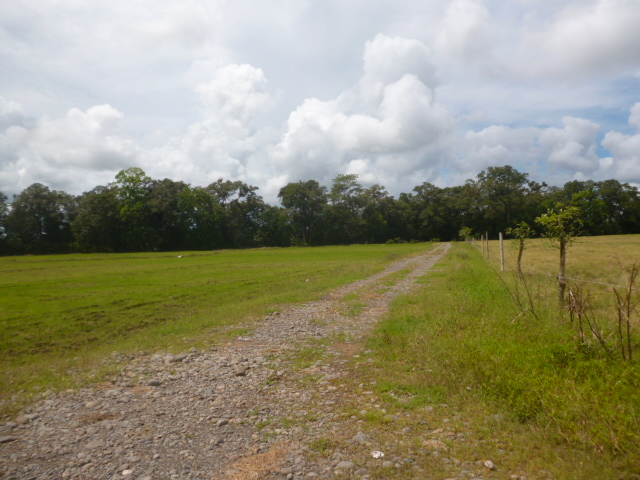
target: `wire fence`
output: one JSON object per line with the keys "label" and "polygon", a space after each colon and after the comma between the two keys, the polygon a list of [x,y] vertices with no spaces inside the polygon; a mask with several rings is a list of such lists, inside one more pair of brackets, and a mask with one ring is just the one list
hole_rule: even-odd
{"label": "wire fence", "polygon": [[[564,279],[582,283],[588,283],[617,288],[626,288],[626,286],[619,285],[601,282],[571,277],[565,276]],[[523,267],[523,270],[534,272],[548,276],[556,278],[560,277],[558,275],[528,267]]]}
{"label": "wire fence", "polygon": [[[628,286],[614,284],[596,281],[565,276],[563,279],[581,283],[586,283],[616,288],[628,288]],[[481,247],[477,247],[477,239],[472,239],[472,245],[476,246],[479,250],[482,249],[482,253],[489,258],[488,234],[486,237],[484,236],[480,239]],[[522,267],[522,269],[529,272],[533,272],[558,279],[559,275],[529,267]],[[504,255],[504,252],[502,242],[502,238],[500,238],[500,245],[501,254]],[[502,261],[503,263],[502,270],[504,273],[504,256]]]}

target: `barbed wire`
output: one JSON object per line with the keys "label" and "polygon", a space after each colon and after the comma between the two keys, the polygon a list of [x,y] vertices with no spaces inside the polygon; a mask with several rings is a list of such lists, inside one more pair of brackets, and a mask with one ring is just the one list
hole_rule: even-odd
{"label": "barbed wire", "polygon": [[[565,276],[564,279],[567,280],[571,280],[577,282],[595,284],[599,285],[612,287],[617,288],[628,288],[625,286],[619,285],[589,280],[581,279],[570,277]],[[560,276],[558,275],[528,267],[523,268],[523,270],[530,271],[557,278]]]}

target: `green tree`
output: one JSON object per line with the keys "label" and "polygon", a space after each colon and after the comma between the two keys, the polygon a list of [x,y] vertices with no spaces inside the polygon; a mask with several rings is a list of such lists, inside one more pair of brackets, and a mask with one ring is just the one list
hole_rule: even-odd
{"label": "green tree", "polygon": [[609,226],[607,234],[619,234],[640,233],[640,199],[637,188],[626,183],[622,184],[616,180],[611,179],[596,183],[599,197],[606,203],[607,217]]}
{"label": "green tree", "polygon": [[398,202],[392,197],[388,193],[382,186],[376,184],[364,190],[360,194],[362,209],[361,219],[362,223],[362,237],[361,241],[368,243],[383,243],[389,239],[402,238],[407,239],[406,219]]}
{"label": "green tree", "polygon": [[145,197],[145,209],[148,213],[148,233],[147,244],[151,249],[164,251],[179,250],[184,248],[188,231],[188,225],[180,209],[180,203],[181,193],[189,188],[187,184],[167,179],[158,181],[154,180],[150,182],[149,189]]}
{"label": "green tree", "polygon": [[291,246],[295,231],[293,225],[289,222],[289,217],[286,210],[280,207],[270,206],[265,206],[258,221],[258,226],[256,234],[256,240],[261,246],[274,247],[286,247]]}
{"label": "green tree", "polygon": [[550,210],[536,219],[536,222],[542,226],[543,230],[543,235],[551,246],[559,249],[560,257],[560,272],[558,277],[559,287],[559,302],[563,306],[566,287],[566,261],[567,249],[575,239],[581,233],[582,225],[580,218],[580,210],[574,206],[565,207],[559,206],[554,210]]}
{"label": "green tree", "polygon": [[474,238],[474,236],[473,229],[469,227],[464,227],[459,230],[459,237],[463,239],[461,240],[468,241]]}
{"label": "green tree", "polygon": [[577,207],[581,213],[581,220],[583,224],[583,234],[588,235],[602,235],[607,233],[609,229],[607,214],[607,204],[598,194],[594,187],[592,185],[587,189],[573,194],[570,205]]}
{"label": "green tree", "polygon": [[74,249],[83,252],[111,252],[123,250],[122,240],[123,236],[123,224],[120,214],[120,206],[117,196],[117,189],[112,186],[97,186],[92,191],[82,194],[78,199],[78,213],[73,223],[72,228],[75,238]]}
{"label": "green tree", "polygon": [[141,168],[133,167],[120,171],[116,176],[116,181],[114,185],[117,190],[117,196],[120,212],[120,216],[123,223],[123,245],[127,250],[140,251],[151,250],[153,246],[149,211],[147,207],[147,198],[152,187],[152,181]]}
{"label": "green tree", "polygon": [[316,232],[322,228],[324,211],[327,204],[327,200],[326,187],[320,186],[318,182],[314,180],[307,180],[289,184],[281,188],[278,195],[283,206],[290,212],[299,240],[303,244],[313,244]]}
{"label": "green tree", "polygon": [[203,250],[222,248],[223,240],[221,228],[224,214],[224,210],[210,193],[201,187],[188,187],[180,192],[178,202],[179,211],[182,218],[182,222],[186,229],[184,249]]}
{"label": "green tree", "polygon": [[256,192],[259,188],[240,181],[226,181],[219,179],[204,189],[211,194],[221,208],[223,213],[221,227],[224,245],[229,248],[245,248],[257,245],[257,235],[262,212],[266,207],[262,198]]}
{"label": "green tree", "polygon": [[74,197],[64,192],[53,191],[38,182],[28,187],[15,197],[5,221],[7,241],[13,250],[18,253],[49,253],[70,251],[70,246],[73,241],[71,226],[76,214],[76,203]]}
{"label": "green tree", "polygon": [[504,231],[516,221],[523,216],[526,196],[529,190],[528,174],[519,172],[510,165],[499,167],[489,167],[478,174],[476,182],[485,220],[487,221],[486,229],[494,231]]}
{"label": "green tree", "polygon": [[357,243],[363,240],[363,229],[362,212],[363,208],[361,195],[364,188],[357,182],[358,174],[341,174],[334,178],[332,187],[328,195],[329,204],[326,208],[326,212],[324,237],[325,243],[336,244],[348,244]]}

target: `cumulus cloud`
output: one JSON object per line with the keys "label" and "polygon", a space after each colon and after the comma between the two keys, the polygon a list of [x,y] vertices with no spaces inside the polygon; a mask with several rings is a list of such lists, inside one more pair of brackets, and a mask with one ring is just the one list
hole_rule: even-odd
{"label": "cumulus cloud", "polygon": [[586,74],[609,75],[614,71],[632,70],[637,73],[640,59],[640,3],[632,0],[575,0],[566,3],[548,22],[539,24],[524,35],[523,44],[529,54],[526,58],[534,69],[540,74],[575,78]]}
{"label": "cumulus cloud", "polygon": [[485,63],[488,59],[487,55],[491,56],[491,37],[490,12],[481,0],[453,0],[449,5],[436,37],[436,44],[438,52],[460,62],[473,62],[481,60]]}
{"label": "cumulus cloud", "polygon": [[514,128],[494,125],[478,131],[470,131],[465,134],[462,153],[456,165],[457,169],[462,171],[466,169],[469,175],[473,175],[487,166],[502,165],[508,164],[527,172],[538,172],[544,164],[547,171],[545,180],[560,178],[591,178],[599,172],[601,165],[597,151],[599,147],[597,137],[601,129],[600,125],[585,119],[565,116],[562,127],[536,128]]}
{"label": "cumulus cloud", "polygon": [[1,97],[0,98],[0,130],[2,130],[16,125],[20,125],[26,120],[26,114],[22,105],[16,102],[8,101]]}
{"label": "cumulus cloud", "polygon": [[640,184],[640,102],[635,104],[631,110],[629,121],[630,125],[636,128],[637,132],[631,135],[624,134],[616,131],[608,132],[602,141],[602,145],[612,153],[612,157],[603,159],[602,164],[603,168],[615,178],[631,183]]}
{"label": "cumulus cloud", "polygon": [[[365,165],[369,174],[374,173],[378,182],[388,181],[389,177],[415,172],[437,162],[435,152],[442,148],[442,141],[453,130],[453,118],[447,109],[434,98],[435,70],[429,61],[429,50],[421,43],[415,40],[378,35],[373,41],[367,42],[364,55],[364,73],[357,85],[332,100],[308,99],[289,116],[286,133],[270,154],[277,172],[287,174],[288,179],[313,178],[324,180],[340,172],[351,171],[363,174]],[[365,177],[374,180],[372,174]]]}
{"label": "cumulus cloud", "polygon": [[542,131],[539,142],[544,150],[548,152],[548,159],[552,167],[579,172],[587,176],[597,170],[599,165],[597,136],[600,130],[600,125],[582,118],[566,117],[563,120],[564,128],[549,128]]}
{"label": "cumulus cloud", "polygon": [[[258,130],[254,123],[257,118],[275,105],[279,96],[269,92],[266,78],[262,70],[246,64],[230,64],[217,70],[210,81],[198,85],[195,89],[199,96],[203,107],[201,120],[190,125],[186,133],[172,138],[164,145],[154,149],[143,157],[142,162],[148,174],[181,179],[198,184],[214,182],[219,177],[248,180],[253,176],[263,177],[263,166],[256,162],[255,156],[273,139],[269,130]],[[254,171],[248,172],[249,163],[254,167]]]}
{"label": "cumulus cloud", "polygon": [[[110,173],[132,165],[138,153],[137,145],[126,136],[118,134],[117,130],[123,114],[109,105],[99,105],[83,111],[76,108],[69,110],[66,116],[58,119],[42,118],[36,121],[30,126],[14,124],[0,132],[0,149],[2,161],[2,167],[0,175],[0,190],[14,192],[17,188],[25,188],[30,184],[36,182],[77,190],[78,184],[85,184],[87,175],[93,178],[105,178],[104,172]],[[12,112],[20,112],[20,119],[25,118],[19,106],[13,105]]]}

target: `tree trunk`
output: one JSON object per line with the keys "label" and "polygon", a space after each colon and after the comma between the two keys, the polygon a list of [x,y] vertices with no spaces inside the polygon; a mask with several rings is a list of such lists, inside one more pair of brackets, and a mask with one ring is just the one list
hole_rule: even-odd
{"label": "tree trunk", "polygon": [[564,301],[566,286],[565,276],[566,272],[566,253],[567,243],[568,239],[564,238],[560,238],[560,273],[558,277],[559,285],[559,302],[561,307],[564,306]]}
{"label": "tree trunk", "polygon": [[520,279],[523,280],[523,275],[521,265],[521,260],[523,255],[524,245],[524,240],[521,239],[519,243],[519,247],[517,261],[517,268],[519,276]]}

